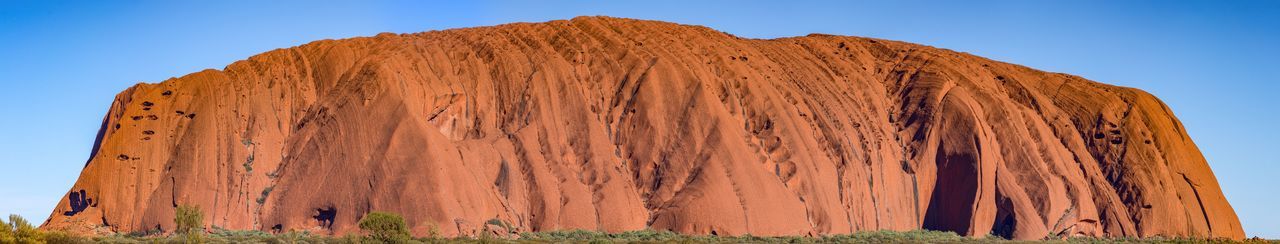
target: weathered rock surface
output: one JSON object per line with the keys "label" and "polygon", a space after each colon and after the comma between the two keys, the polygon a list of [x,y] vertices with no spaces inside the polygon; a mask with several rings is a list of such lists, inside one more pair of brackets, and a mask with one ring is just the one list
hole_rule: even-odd
{"label": "weathered rock surface", "polygon": [[172,230],[175,205],[200,205],[210,227],[275,231],[302,230],[338,234],[356,232],[355,221],[370,210],[403,213],[417,235],[433,227],[450,236],[490,231],[498,219],[515,231],[585,229],[615,232],[651,228],[698,234],[817,235],[872,230],[936,229],[971,235],[994,234],[1021,239],[1037,239],[1050,235],[1243,237],[1243,231],[1204,158],[1167,106],[1149,94],[1135,89],[1106,85],[1065,74],[1044,72],[943,49],[879,39],[823,35],[765,40],[741,38],[703,27],[607,17],[585,17],[569,20],[323,41],[267,52],[216,70],[208,70],[154,84],[139,84],[119,94],[103,122],[98,142],[79,179],[42,228],[94,233]]}

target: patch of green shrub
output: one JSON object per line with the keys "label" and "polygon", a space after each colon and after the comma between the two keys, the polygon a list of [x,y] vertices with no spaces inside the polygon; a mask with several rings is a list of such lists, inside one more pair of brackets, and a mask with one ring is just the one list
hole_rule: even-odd
{"label": "patch of green shrub", "polygon": [[405,219],[397,214],[386,212],[375,212],[367,213],[359,222],[358,225],[361,230],[365,231],[369,240],[379,243],[405,243],[409,241],[410,237]]}
{"label": "patch of green shrub", "polygon": [[259,204],[264,204],[271,191],[273,190],[273,186],[268,186],[262,191],[260,197],[255,200]]}
{"label": "patch of green shrub", "polygon": [[269,237],[273,235],[264,231],[256,230],[231,230],[219,227],[215,225],[211,228],[212,230],[209,234],[210,237],[218,237],[239,238],[243,237],[260,238]]}
{"label": "patch of green shrub", "polygon": [[179,205],[175,211],[175,224],[177,233],[191,233],[201,231],[203,231],[203,211],[198,206],[186,205]]}
{"label": "patch of green shrub", "polygon": [[62,244],[80,244],[97,243],[92,239],[68,233],[55,231],[48,232],[43,232],[39,235],[42,237],[39,239],[45,243],[55,244],[53,243]]}
{"label": "patch of green shrub", "polygon": [[974,241],[979,240],[965,237],[952,232],[924,230],[914,230],[901,232],[895,231],[882,230],[880,231],[872,231],[860,232],[849,235],[840,235],[825,237],[823,239],[840,243],[874,243],[897,242],[922,243],[950,243]]}
{"label": "patch of green shrub", "polygon": [[0,219],[0,243],[12,243],[16,242],[16,238],[14,237],[13,230],[13,226],[7,222],[3,219]]}
{"label": "patch of green shrub", "polygon": [[203,236],[204,229],[203,222],[203,212],[198,206],[184,205],[180,205],[175,211],[175,224],[176,226],[175,233],[181,237],[183,243],[204,243]]}
{"label": "patch of green shrub", "polygon": [[8,222],[5,226],[8,233],[7,236],[12,242],[7,243],[43,243],[41,233],[25,219],[18,215],[13,214],[9,215]]}
{"label": "patch of green shrub", "polygon": [[527,233],[521,233],[520,241],[560,243],[568,242],[575,243],[585,242],[590,243],[727,243],[943,243],[976,242],[983,240],[964,237],[948,232],[919,230],[902,232],[888,231],[874,231],[843,235],[835,235],[816,237],[789,236],[771,237],[763,237],[747,235],[739,236],[685,235],[663,230],[643,230],[618,233],[606,233],[583,230],[565,230],[558,231]]}
{"label": "patch of green shrub", "polygon": [[422,225],[426,226],[427,230],[426,235],[422,239],[429,240],[437,240],[442,239],[438,225],[431,221],[427,221],[422,223]]}
{"label": "patch of green shrub", "polygon": [[[504,239],[484,234],[478,237],[434,238],[411,239],[404,219],[397,214],[382,212],[369,213],[360,220],[359,226],[367,236],[320,236],[305,232],[290,232],[273,234],[257,230],[229,230],[213,225],[206,237],[202,228],[203,214],[197,207],[181,206],[175,219],[182,231],[176,235],[164,236],[154,230],[129,234],[117,234],[89,238],[62,232],[42,231],[20,216],[12,215],[7,219],[0,219],[0,244],[79,243],[274,243],[290,244],[299,243],[531,243],[1025,243],[1029,241],[1011,241],[991,236],[980,238],[964,237],[951,232],[922,230],[904,231],[870,231],[848,234],[813,237],[789,236],[776,237],[736,236],[683,235],[663,230],[643,230],[613,233],[584,230],[569,230],[521,233],[517,239]],[[1051,243],[1239,243],[1239,241],[1220,239],[1173,238],[1160,237],[1144,238],[1121,237],[1113,238],[1073,237],[1060,240],[1045,241]],[[428,227],[428,237],[438,237],[438,231],[434,224],[426,223]],[[1279,243],[1273,240],[1248,239],[1243,243]],[[491,220],[484,223],[512,228],[510,224]]]}
{"label": "patch of green shrub", "polygon": [[90,239],[63,232],[49,231],[42,231],[35,227],[30,222],[18,215],[9,215],[8,220],[0,219],[0,243],[30,244],[53,243],[67,243],[71,244],[84,243],[93,243]]}
{"label": "patch of green shrub", "polygon": [[152,236],[155,236],[163,234],[161,230],[155,229],[146,229],[148,230],[143,230],[135,231],[123,234],[125,236],[123,237],[136,238]]}

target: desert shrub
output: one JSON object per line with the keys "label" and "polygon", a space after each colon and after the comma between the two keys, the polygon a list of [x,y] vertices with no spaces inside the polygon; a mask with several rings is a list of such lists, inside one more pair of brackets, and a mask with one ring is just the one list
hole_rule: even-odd
{"label": "desert shrub", "polygon": [[902,232],[896,231],[881,230],[879,231],[868,231],[855,233],[851,235],[842,235],[823,238],[829,241],[843,243],[899,243],[903,242],[918,243],[951,243],[971,241],[977,240],[958,235],[953,232],[925,230],[914,230]]}
{"label": "desert shrub", "polygon": [[438,225],[431,221],[426,221],[421,224],[427,228],[426,235],[419,240],[429,241],[430,240],[437,240],[442,239]]}
{"label": "desert shrub", "polygon": [[204,236],[199,233],[197,233],[191,232],[193,233],[188,233],[182,234],[179,236],[181,243],[188,244],[192,244],[205,243],[205,239]]}
{"label": "desert shrub", "polygon": [[203,212],[198,206],[182,205],[176,209],[175,218],[176,232],[181,238],[183,243],[204,243],[203,234],[204,230],[203,225]]}
{"label": "desert shrub", "polygon": [[18,215],[10,215],[7,221],[0,219],[0,243],[17,243],[21,244],[34,243],[67,243],[71,244],[82,243],[92,243],[91,239],[63,232],[46,232],[38,229],[25,219]]}
{"label": "desert shrub", "polygon": [[1003,241],[992,239],[985,240],[963,237],[950,232],[932,231],[919,230],[902,232],[890,231],[873,231],[842,235],[834,235],[818,237],[790,236],[765,237],[746,235],[736,236],[696,235],[683,235],[669,231],[651,230],[630,231],[621,233],[606,233],[583,230],[558,231],[529,233],[522,233],[520,240],[532,242],[563,243],[732,243],[955,243],[988,241],[995,242]]}
{"label": "desert shrub", "polygon": [[382,212],[371,212],[363,217],[358,224],[360,229],[366,232],[368,238],[372,241],[379,243],[405,243],[409,241],[410,236],[404,218],[394,213]]}
{"label": "desert shrub", "polygon": [[580,241],[584,241],[604,239],[608,239],[610,237],[606,233],[584,230],[559,230],[561,231],[539,232],[526,232],[520,234],[521,239],[528,240],[546,241],[553,242]]}
{"label": "desert shrub", "polygon": [[[358,244],[362,243],[362,238],[359,236],[354,235],[350,234],[347,234],[340,238],[334,240],[330,243],[354,244]],[[374,241],[369,241],[372,242]]]}
{"label": "desert shrub", "polygon": [[142,243],[143,237],[135,236],[131,236],[124,234],[114,234],[105,236],[95,237],[94,240],[97,243],[124,244]]}
{"label": "desert shrub", "polygon": [[12,243],[16,242],[16,238],[14,236],[13,230],[13,226],[3,219],[0,219],[0,243]]}
{"label": "desert shrub", "polygon": [[[683,235],[668,231],[652,230],[631,231],[620,233],[606,233],[595,231],[579,230],[521,233],[519,240],[508,240],[491,237],[465,237],[410,240],[407,228],[402,217],[392,213],[376,212],[366,215],[360,222],[360,228],[369,235],[364,238],[357,236],[319,236],[304,232],[290,232],[275,234],[254,230],[228,230],[212,225],[208,236],[198,235],[199,239],[188,239],[190,235],[161,236],[153,234],[147,235],[135,235],[117,234],[92,238],[81,237],[62,232],[41,231],[19,216],[11,216],[7,219],[0,219],[0,244],[51,243],[181,243],[197,242],[202,243],[278,243],[283,244],[306,243],[532,243],[1025,243],[1018,241],[1011,241],[989,236],[985,238],[964,237],[951,232],[920,230],[900,232],[896,231],[870,231],[848,234],[813,237],[796,236],[762,237],[748,235],[733,236]],[[1138,238],[1134,237],[1070,237],[1063,240],[1050,240],[1051,243],[1237,243],[1237,241],[1222,239],[1159,237]],[[1244,243],[1266,243],[1268,240],[1250,239]],[[187,224],[189,231],[200,229]],[[435,224],[429,224],[428,228],[434,228]]]}
{"label": "desert shrub", "polygon": [[[658,243],[681,242],[704,243],[727,242],[735,242],[735,240],[727,240],[713,236],[692,236],[682,235],[668,231],[646,230],[630,231],[614,234],[585,230],[563,230],[559,231],[539,232],[526,232],[520,234],[520,240],[536,242],[565,243],[563,242],[578,243],[582,242],[593,243]],[[745,239],[736,242],[746,241]]]}
{"label": "desert shrub", "polygon": [[475,236],[475,240],[479,243],[486,244],[494,243],[498,243],[498,239],[491,233],[488,231],[480,231],[476,237]]}
{"label": "desert shrub", "polygon": [[[258,230],[230,230],[219,227],[215,225],[211,227],[211,230],[207,236],[211,242],[242,243],[258,243],[264,240],[270,240],[285,236],[284,234],[277,236]],[[283,243],[297,243],[295,242],[280,242]]]}
{"label": "desert shrub", "polygon": [[214,225],[209,233],[209,237],[226,238],[262,238],[271,237],[272,235],[263,231],[257,230],[230,230]]}
{"label": "desert shrub", "polygon": [[13,214],[8,217],[9,220],[6,228],[12,241],[7,243],[43,243],[41,233],[25,219],[18,215]]}
{"label": "desert shrub", "polygon": [[42,232],[40,240],[46,243],[71,244],[81,244],[96,243],[93,239],[69,233],[57,231],[51,231],[47,232]]}
{"label": "desert shrub", "polygon": [[176,231],[179,233],[191,233],[203,231],[203,212],[198,206],[182,205],[176,209],[175,218]]}
{"label": "desert shrub", "polygon": [[123,234],[123,237],[132,238],[138,238],[150,236],[156,236],[162,234],[161,230],[157,229],[145,229],[147,230],[142,230],[134,231],[126,233]]}
{"label": "desert shrub", "polygon": [[631,242],[649,242],[667,240],[675,240],[681,238],[681,235],[670,231],[660,231],[649,229],[644,230],[623,232],[615,235],[617,238]]}
{"label": "desert shrub", "polygon": [[[343,242],[339,239],[333,239],[329,237],[316,236],[311,234],[310,232],[302,231],[303,232],[295,231],[290,231],[284,233],[272,235],[267,233],[268,237],[257,239],[260,240],[267,240],[266,243],[281,244],[313,243],[359,243],[358,240],[351,242]],[[232,242],[235,243],[242,243],[240,242]]]}

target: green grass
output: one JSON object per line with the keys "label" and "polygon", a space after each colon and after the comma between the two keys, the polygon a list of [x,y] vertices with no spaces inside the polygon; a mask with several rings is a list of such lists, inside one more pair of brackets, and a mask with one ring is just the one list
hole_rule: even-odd
{"label": "green grass", "polygon": [[[922,230],[904,231],[869,231],[850,234],[813,237],[789,236],[780,237],[683,235],[668,231],[645,230],[611,233],[583,230],[567,230],[544,232],[526,232],[513,239],[504,239],[491,235],[488,230],[475,237],[438,238],[438,229],[435,224],[428,224],[429,229],[426,237],[411,237],[404,219],[396,213],[384,212],[371,212],[358,222],[364,236],[347,235],[342,237],[314,235],[307,232],[292,232],[273,234],[255,230],[228,230],[215,225],[208,230],[204,229],[203,212],[198,206],[181,205],[177,207],[174,222],[178,227],[177,232],[168,234],[151,231],[93,237],[84,237],[56,231],[44,231],[37,229],[28,221],[17,215],[10,215],[8,219],[0,219],[0,244],[17,243],[254,243],[280,243],[284,244],[307,243],[508,243],[743,243],[1239,243],[1235,241],[1176,238],[1070,238],[1063,240],[1033,241],[1010,241],[997,237],[975,238],[963,237],[951,232]],[[500,227],[506,230],[513,229],[509,224],[499,219],[490,219],[486,224]],[[1243,243],[1280,243],[1280,241],[1251,238]],[[267,194],[271,188],[267,188],[263,194]]]}
{"label": "green grass", "polygon": [[359,221],[358,225],[363,232],[368,233],[367,239],[377,243],[407,243],[411,238],[407,225],[403,217],[395,213],[383,212],[377,212],[376,211],[368,214]]}
{"label": "green grass", "polygon": [[[1129,238],[1100,239],[1094,238],[1073,238],[1065,240],[1039,241],[1010,241],[994,237],[984,238],[968,238],[949,232],[919,230],[902,232],[888,231],[871,231],[852,234],[815,237],[700,236],[692,235],[682,235],[671,232],[648,230],[617,233],[608,233],[580,230],[523,233],[516,239],[499,239],[490,237],[434,238],[421,238],[406,240],[399,240],[395,243],[606,243],[1042,243],[1235,243],[1230,241],[1217,240],[1150,238],[1145,239]],[[357,236],[334,237],[315,235],[304,232],[293,232],[281,234],[271,234],[260,231],[240,231],[215,228],[201,239],[201,243],[386,243],[373,238]],[[44,236],[58,239],[47,239],[44,243],[183,243],[190,240],[179,235],[138,237],[120,234],[93,238],[72,236],[64,234],[44,233]],[[1276,241],[1256,240],[1248,241],[1244,243],[1280,243]]]}
{"label": "green grass", "polygon": [[[203,227],[203,212],[197,207],[184,205],[178,207],[175,219],[179,231],[175,233],[144,232],[94,237],[83,237],[60,232],[41,231],[19,216],[12,214],[8,220],[0,219],[0,244],[15,243],[246,243],[280,243],[284,244],[307,243],[517,243],[749,243],[1042,243],[1236,243],[1229,240],[1142,238],[1071,238],[1064,240],[1036,241],[1009,241],[997,237],[975,238],[963,237],[951,232],[921,230],[907,231],[870,231],[851,234],[814,237],[789,236],[781,237],[684,235],[668,231],[645,230],[614,233],[580,230],[568,230],[545,232],[526,232],[513,239],[504,239],[492,236],[487,230],[477,237],[436,238],[437,229],[432,226],[427,237],[410,237],[404,219],[394,213],[374,212],[365,216],[359,224],[364,236],[349,235],[340,237],[315,235],[307,232],[293,232],[273,234],[255,230],[228,230],[215,225],[207,232]],[[511,230],[509,224],[498,219],[491,219],[485,223]],[[1249,239],[1244,243],[1280,243],[1276,241]]]}

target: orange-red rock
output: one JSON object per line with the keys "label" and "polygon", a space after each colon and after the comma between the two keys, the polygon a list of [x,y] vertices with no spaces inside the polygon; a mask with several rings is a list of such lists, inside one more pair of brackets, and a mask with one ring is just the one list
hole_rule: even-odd
{"label": "orange-red rock", "polygon": [[584,229],[614,232],[650,228],[697,234],[819,235],[871,230],[937,229],[978,236],[990,233],[1021,239],[1037,239],[1050,235],[1244,237],[1241,227],[1204,158],[1167,106],[1144,91],[1097,83],[1067,74],[1050,73],[947,50],[881,39],[823,35],[765,40],[741,38],[703,27],[607,17],[586,17],[569,20],[323,41],[264,53],[217,70],[208,70],[154,84],[139,84],[119,94],[105,118],[95,148],[79,179],[42,228],[94,233],[172,230],[175,205],[202,206],[208,227],[273,231],[303,230],[339,234],[356,232],[356,220],[369,211],[401,212],[418,235],[435,226],[445,235],[474,234],[493,218],[509,223],[518,231]]}

